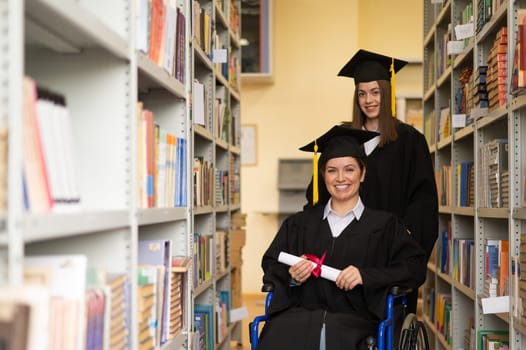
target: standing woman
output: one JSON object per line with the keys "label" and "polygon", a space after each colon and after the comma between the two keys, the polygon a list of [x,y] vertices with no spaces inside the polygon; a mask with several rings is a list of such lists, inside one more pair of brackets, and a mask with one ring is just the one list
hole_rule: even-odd
{"label": "standing woman", "polygon": [[[425,251],[428,259],[438,235],[438,197],[433,164],[425,137],[418,130],[396,118],[394,74],[405,66],[407,62],[364,50],[359,50],[345,65],[337,75],[355,79],[355,86],[352,121],[344,124],[353,128],[379,132],[379,136],[366,143],[367,163],[367,172],[364,181],[360,187],[360,196],[367,207],[391,212],[401,218],[408,230]],[[410,312],[416,312],[417,290],[408,297],[408,308]],[[328,199],[327,193],[319,192],[319,203],[324,204]],[[308,187],[307,196],[309,203],[313,203],[312,185]]]}

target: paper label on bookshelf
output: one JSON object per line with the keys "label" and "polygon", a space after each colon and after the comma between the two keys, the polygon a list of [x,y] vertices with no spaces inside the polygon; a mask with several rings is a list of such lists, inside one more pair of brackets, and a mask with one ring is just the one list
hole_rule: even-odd
{"label": "paper label on bookshelf", "polygon": [[464,128],[466,125],[466,114],[453,114],[452,117],[452,127],[455,128]]}
{"label": "paper label on bookshelf", "polygon": [[212,59],[213,63],[226,63],[227,61],[227,50],[225,49],[214,49],[213,52]]}
{"label": "paper label on bookshelf", "polygon": [[505,313],[509,313],[509,303],[510,301],[509,296],[502,296],[498,297],[483,298],[481,299],[482,305],[482,309],[484,314]]}
{"label": "paper label on bookshelf", "polygon": [[469,23],[457,25],[455,27],[455,31],[456,39],[459,40],[469,38],[474,36],[474,24],[475,23],[471,22]]}
{"label": "paper label on bookshelf", "polygon": [[249,316],[247,308],[243,306],[244,307],[235,308],[230,310],[230,322],[232,323],[248,318]]}
{"label": "paper label on bookshelf", "polygon": [[447,53],[448,55],[459,54],[463,52],[464,50],[464,42],[462,41],[449,41],[447,44]]}
{"label": "paper label on bookshelf", "polygon": [[431,0],[432,5],[433,4],[442,3],[445,1],[443,0]]}

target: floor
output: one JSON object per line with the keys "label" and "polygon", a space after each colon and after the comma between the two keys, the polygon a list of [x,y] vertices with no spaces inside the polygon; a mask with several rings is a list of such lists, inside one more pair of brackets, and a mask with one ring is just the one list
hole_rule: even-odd
{"label": "floor", "polygon": [[247,294],[243,295],[243,300],[242,304],[246,307],[249,317],[242,321],[242,344],[235,343],[231,344],[231,350],[250,350],[250,344],[248,330],[248,324],[255,316],[264,314],[264,302],[265,294]]}

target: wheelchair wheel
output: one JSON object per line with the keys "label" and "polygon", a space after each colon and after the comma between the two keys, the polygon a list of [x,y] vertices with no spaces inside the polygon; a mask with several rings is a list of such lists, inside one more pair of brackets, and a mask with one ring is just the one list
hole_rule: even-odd
{"label": "wheelchair wheel", "polygon": [[411,313],[406,316],[404,320],[401,331],[399,341],[399,350],[429,350],[429,342],[427,334],[427,331],[423,322],[418,320],[415,314]]}

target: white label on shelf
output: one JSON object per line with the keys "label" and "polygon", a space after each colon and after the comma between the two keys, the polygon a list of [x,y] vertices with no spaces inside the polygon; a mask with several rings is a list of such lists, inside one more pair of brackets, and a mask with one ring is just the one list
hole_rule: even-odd
{"label": "white label on shelf", "polygon": [[213,52],[212,59],[213,63],[226,63],[227,61],[227,50],[225,49],[214,49]]}
{"label": "white label on shelf", "polygon": [[442,3],[445,1],[443,0],[431,0],[432,5],[433,4]]}
{"label": "white label on shelf", "polygon": [[455,31],[456,39],[459,40],[472,37],[474,36],[474,22],[458,25],[455,26]]}
{"label": "white label on shelf", "polygon": [[447,44],[447,53],[448,55],[459,54],[463,52],[464,50],[464,42],[462,41],[449,41]]}
{"label": "white label on shelf", "polygon": [[466,125],[466,114],[453,114],[452,117],[452,127],[455,128],[464,128]]}
{"label": "white label on shelf", "polygon": [[482,305],[482,309],[484,314],[505,313],[509,313],[509,296],[503,296],[499,297],[481,298]]}
{"label": "white label on shelf", "polygon": [[248,312],[246,307],[242,306],[244,307],[235,308],[230,310],[230,322],[232,323],[248,318],[249,316]]}

